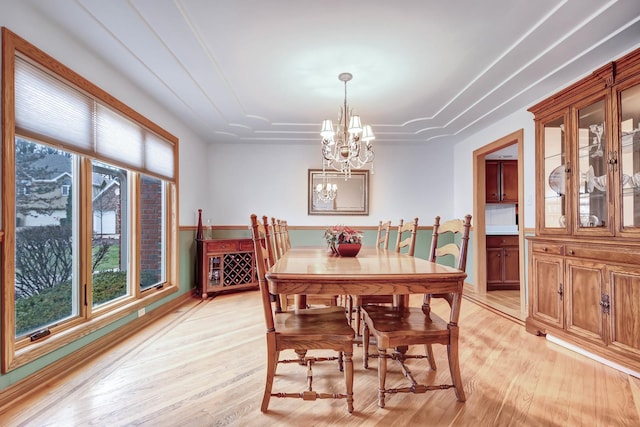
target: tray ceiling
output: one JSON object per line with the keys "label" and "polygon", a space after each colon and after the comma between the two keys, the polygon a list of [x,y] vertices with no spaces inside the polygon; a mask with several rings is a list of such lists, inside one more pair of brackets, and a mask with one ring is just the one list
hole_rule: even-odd
{"label": "tray ceiling", "polygon": [[519,109],[523,109],[592,70],[640,45],[640,0],[568,0],[398,1],[336,1],[236,0],[232,1],[160,0],[102,1],[78,0],[26,0],[35,8],[101,57],[175,115],[208,143],[318,143],[321,119],[338,119],[338,110],[343,101],[344,87],[337,74],[348,71],[354,76],[347,89],[350,107],[375,129],[376,143],[391,144],[456,142]]}

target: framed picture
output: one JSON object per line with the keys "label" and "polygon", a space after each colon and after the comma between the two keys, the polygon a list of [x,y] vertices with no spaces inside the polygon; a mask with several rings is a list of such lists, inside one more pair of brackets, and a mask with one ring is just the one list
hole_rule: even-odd
{"label": "framed picture", "polygon": [[[349,179],[345,180],[344,174],[336,171],[325,171],[324,174],[322,169],[308,169],[308,215],[369,215],[369,170],[360,170],[352,171]],[[336,187],[336,193],[333,199],[322,198],[318,190],[318,185],[323,186],[331,185]]]}

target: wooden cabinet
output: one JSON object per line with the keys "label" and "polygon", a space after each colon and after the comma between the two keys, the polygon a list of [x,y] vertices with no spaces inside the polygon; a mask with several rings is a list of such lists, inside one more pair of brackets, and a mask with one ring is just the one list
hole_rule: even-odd
{"label": "wooden cabinet", "polygon": [[199,258],[197,263],[196,284],[196,290],[203,299],[213,294],[226,291],[254,288],[258,286],[254,256],[253,240],[249,239],[216,239],[208,240],[196,240],[198,247],[197,251]]}
{"label": "wooden cabinet", "polygon": [[586,340],[590,340],[598,344],[606,344],[604,329],[604,324],[607,320],[603,308],[604,300],[608,294],[604,280],[605,265],[601,263],[583,259],[573,259],[569,256],[565,262],[565,283],[564,292],[565,327],[566,331]]}
{"label": "wooden cabinet", "polygon": [[564,282],[563,278],[564,268],[564,262],[562,258],[543,252],[538,252],[533,249],[530,252],[530,288],[529,292],[530,298],[530,321],[535,320],[544,324],[561,329],[564,325],[564,311],[563,306]]}
{"label": "wooden cabinet", "polygon": [[517,161],[513,160],[489,160],[485,162],[486,186],[486,203],[518,203],[518,172]]}
{"label": "wooden cabinet", "polygon": [[640,49],[602,67],[586,78],[532,107],[536,125],[536,236],[529,237],[529,315],[526,321],[527,331],[534,333],[551,334],[594,354],[640,372],[640,231],[640,101]]}
{"label": "wooden cabinet", "polygon": [[633,354],[634,358],[640,359],[640,312],[636,303],[640,300],[640,268],[636,268],[611,266],[607,270],[607,278],[609,285],[609,314],[611,318],[608,327],[608,345],[617,352],[623,354]]}
{"label": "wooden cabinet", "polygon": [[515,290],[519,290],[519,256],[518,235],[506,235],[504,236],[487,236],[487,290],[506,290],[510,289]]}
{"label": "wooden cabinet", "polygon": [[640,266],[640,252],[634,243],[601,242],[597,241],[562,242],[555,238],[532,237],[529,242],[530,308],[526,323],[528,331],[537,334],[549,333],[598,355],[635,370],[640,370]]}

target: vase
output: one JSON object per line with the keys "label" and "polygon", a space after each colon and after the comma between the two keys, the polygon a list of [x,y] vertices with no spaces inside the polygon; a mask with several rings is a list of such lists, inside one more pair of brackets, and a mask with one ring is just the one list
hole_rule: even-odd
{"label": "vase", "polygon": [[346,257],[354,257],[358,254],[360,250],[362,245],[359,243],[341,243],[337,245],[337,252],[339,256]]}

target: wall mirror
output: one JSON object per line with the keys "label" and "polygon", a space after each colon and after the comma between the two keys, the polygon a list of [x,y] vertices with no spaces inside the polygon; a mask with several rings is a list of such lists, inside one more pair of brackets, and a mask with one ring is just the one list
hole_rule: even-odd
{"label": "wall mirror", "polygon": [[[369,215],[369,170],[356,170],[351,172],[351,178],[345,181],[343,173],[335,171],[326,171],[324,175],[322,169],[308,169],[308,215]],[[325,201],[319,198],[316,189],[319,183],[323,185],[329,184],[337,186],[337,193],[335,199]]]}

